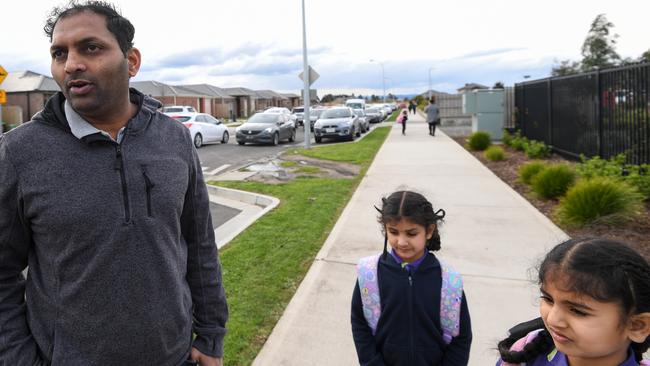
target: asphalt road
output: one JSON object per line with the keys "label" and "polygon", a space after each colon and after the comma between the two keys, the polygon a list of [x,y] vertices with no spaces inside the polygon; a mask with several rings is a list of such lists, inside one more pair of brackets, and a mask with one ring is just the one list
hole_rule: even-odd
{"label": "asphalt road", "polygon": [[[266,158],[275,156],[286,149],[292,147],[302,147],[304,142],[304,131],[303,127],[299,127],[296,131],[296,139],[293,143],[282,141],[276,146],[257,144],[248,144],[241,146],[237,144],[235,137],[235,128],[229,128],[230,138],[228,144],[217,144],[205,145],[198,149],[199,155],[204,172],[208,173],[220,169],[224,171],[237,169]],[[314,143],[313,137],[311,138],[312,144]]]}

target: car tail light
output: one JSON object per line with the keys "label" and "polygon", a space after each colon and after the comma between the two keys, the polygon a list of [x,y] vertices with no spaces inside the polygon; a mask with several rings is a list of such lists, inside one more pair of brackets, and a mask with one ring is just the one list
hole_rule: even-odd
{"label": "car tail light", "polygon": [[190,122],[186,123],[183,123],[185,127],[186,126],[187,128],[191,128],[192,127],[192,123]]}

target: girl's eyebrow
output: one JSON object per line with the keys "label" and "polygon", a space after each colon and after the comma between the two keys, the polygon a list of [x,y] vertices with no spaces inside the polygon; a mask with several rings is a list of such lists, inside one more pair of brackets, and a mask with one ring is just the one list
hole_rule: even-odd
{"label": "girl's eyebrow", "polygon": [[[561,303],[569,305],[575,307],[591,311],[595,310],[583,303],[571,301],[569,300],[562,300]],[[552,299],[552,296],[546,292],[543,288],[540,288],[540,291],[543,295]]]}

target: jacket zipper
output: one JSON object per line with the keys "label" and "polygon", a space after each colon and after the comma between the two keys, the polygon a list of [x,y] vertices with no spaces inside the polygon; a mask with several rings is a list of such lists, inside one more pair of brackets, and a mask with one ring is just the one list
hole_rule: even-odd
{"label": "jacket zipper", "polygon": [[128,192],[123,162],[122,150],[120,144],[116,144],[116,157],[114,169],[119,171],[121,181],[123,197],[125,222],[128,223],[130,222],[130,209],[128,197]]}
{"label": "jacket zipper", "polygon": [[415,361],[414,339],[413,316],[413,280],[410,269],[408,269],[409,292],[408,296],[409,300],[409,331],[410,351],[410,355],[411,363]]}
{"label": "jacket zipper", "polygon": [[152,217],[152,209],[151,194],[151,190],[154,186],[153,182],[151,181],[143,167],[143,177],[145,182],[146,194],[146,199],[147,213],[149,217]]}

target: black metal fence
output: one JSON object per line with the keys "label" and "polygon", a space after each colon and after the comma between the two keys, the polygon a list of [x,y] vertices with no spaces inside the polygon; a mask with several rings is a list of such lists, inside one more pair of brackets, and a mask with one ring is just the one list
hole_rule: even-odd
{"label": "black metal fence", "polygon": [[517,119],[517,126],[527,138],[545,142],[557,152],[569,157],[576,158],[583,154],[589,157],[598,156],[606,159],[624,152],[629,163],[638,164],[650,164],[650,62],[622,67],[600,70],[582,74],[531,81],[515,85],[515,100]]}

